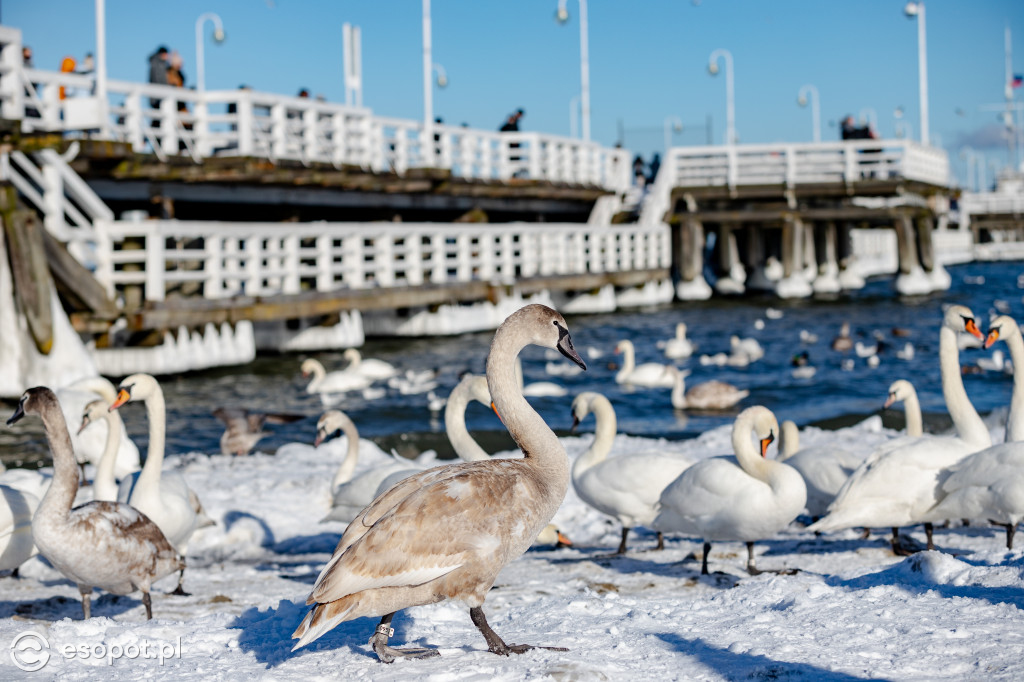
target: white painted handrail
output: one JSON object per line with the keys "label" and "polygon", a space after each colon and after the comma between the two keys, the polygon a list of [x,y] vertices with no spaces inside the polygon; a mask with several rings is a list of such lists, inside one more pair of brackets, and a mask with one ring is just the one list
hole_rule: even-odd
{"label": "white painted handrail", "polygon": [[667,268],[671,265],[669,228],[665,225],[645,227],[630,225],[595,228],[581,224],[544,224],[512,223],[467,226],[441,223],[297,223],[283,229],[279,223],[233,223],[165,220],[127,221],[97,220],[96,225],[106,250],[98,255],[95,275],[112,296],[129,286],[143,286],[145,300],[159,301],[184,284],[199,284],[199,294],[212,300],[241,295],[261,296],[302,292],[480,281],[511,284],[524,277],[565,275]]}

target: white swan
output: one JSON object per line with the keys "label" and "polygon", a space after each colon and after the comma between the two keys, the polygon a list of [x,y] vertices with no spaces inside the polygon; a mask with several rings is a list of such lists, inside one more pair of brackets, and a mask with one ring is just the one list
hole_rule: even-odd
{"label": "white swan", "polygon": [[332,394],[344,393],[368,388],[374,381],[359,373],[346,370],[334,371],[328,374],[320,362],[313,358],[308,358],[301,364],[301,372],[304,377],[312,377],[306,388],[307,393]]}
{"label": "white swan", "polygon": [[1013,318],[1005,315],[1000,315],[990,323],[989,330],[985,343],[985,348],[989,348],[999,340],[1004,340],[1010,352],[1013,368],[1013,389],[1007,422],[1005,442],[1024,441],[1024,343],[1019,326]]}
{"label": "white swan", "polygon": [[940,331],[939,358],[944,398],[958,435],[954,437],[926,435],[917,437],[907,436],[890,441],[874,451],[850,477],[829,508],[827,516],[807,528],[812,531],[827,531],[855,527],[891,527],[893,531],[893,550],[899,552],[897,528],[925,521],[929,549],[933,548],[931,525],[922,516],[937,503],[938,475],[941,470],[954,464],[969,454],[991,446],[991,435],[971,404],[964,388],[959,366],[957,335],[963,331],[981,338],[971,310],[958,304],[947,308]]}
{"label": "white swan", "polygon": [[[758,573],[754,556],[754,542],[775,534],[787,526],[806,506],[806,489],[803,479],[793,467],[765,458],[768,446],[777,436],[779,429],[776,417],[764,406],[754,406],[744,410],[737,417],[731,434],[735,457],[715,457],[701,460],[687,469],[663,491],[660,502],[660,511],[654,521],[654,528],[667,532],[678,532],[703,539],[704,547],[701,574],[708,574],[707,562],[712,541],[741,541],[747,543],[748,555],[747,570],[753,574]],[[760,442],[760,450],[755,450],[750,437],[753,430]]]}
{"label": "white swan", "polygon": [[[60,403],[67,424],[78,423],[86,405],[98,396],[110,404],[116,400],[116,389],[110,381],[103,377],[95,376],[81,379],[55,392]],[[71,433],[72,443],[77,461],[81,464],[88,462],[97,468],[107,447],[107,427],[105,422],[83,432]],[[114,472],[114,476],[119,479],[140,470],[140,457],[138,447],[127,435],[119,414],[114,412],[113,419],[119,422],[120,434]]]}
{"label": "white swan", "polygon": [[864,457],[832,446],[821,446],[799,449],[799,431],[794,422],[787,420],[781,424],[781,436],[777,461],[784,462],[798,471],[803,478],[806,486],[806,510],[812,518],[822,517],[854,470],[863,462]]}
{"label": "white swan", "polygon": [[18,571],[19,566],[35,554],[36,550],[32,535],[32,521],[34,513],[41,501],[34,495],[6,485],[0,485],[0,570]]}
{"label": "white swan", "polygon": [[422,370],[414,370],[408,369],[403,374],[394,376],[388,379],[387,384],[389,387],[397,389],[403,395],[411,395],[425,393],[432,391],[438,387],[437,380],[438,372],[432,369]]}
{"label": "white swan", "polygon": [[555,383],[546,381],[524,384],[522,365],[520,359],[516,357],[516,375],[518,384],[521,391],[524,396],[533,397],[561,397],[567,395],[568,391],[565,387]]}
{"label": "white swan", "polygon": [[730,338],[730,354],[731,358],[745,358],[748,364],[763,358],[765,351],[756,338],[751,337],[743,338],[733,334]]}
{"label": "white swan", "polygon": [[114,502],[91,502],[72,509],[73,500],[78,487],[78,472],[67,427],[56,396],[44,386],[27,390],[7,424],[12,424],[28,414],[36,414],[42,418],[54,463],[54,480],[32,520],[32,536],[41,554],[56,568],[78,586],[81,595],[84,619],[90,617],[90,595],[94,587],[118,594],[128,594],[137,589],[142,592],[147,619],[152,617],[150,590],[152,583],[176,571],[183,571],[185,564],[157,526],[143,514],[127,505]]}
{"label": "white swan", "polygon": [[[166,429],[165,401],[161,387],[155,378],[147,374],[140,373],[126,377],[119,385],[117,399],[108,409],[114,410],[131,401],[144,401],[149,425],[149,440],[147,456],[142,471],[120,481],[117,500],[130,505],[144,514],[157,525],[169,541],[182,556],[186,555],[188,542],[197,528],[211,523],[203,512],[201,504],[180,473],[163,471]],[[185,594],[182,583],[184,568],[182,568],[175,594]]]}
{"label": "white swan", "polygon": [[923,436],[923,420],[919,400],[915,389],[909,381],[901,379],[893,382],[889,387],[888,396],[882,408],[888,408],[901,400],[904,404],[906,424],[906,436]]}
{"label": "white swan", "polygon": [[348,415],[339,410],[329,410],[322,415],[318,421],[314,447],[318,446],[334,433],[340,430],[345,436],[347,440],[346,454],[331,483],[332,499],[331,508],[321,522],[333,521],[350,522],[373,500],[382,481],[392,474],[409,468],[409,462],[403,463],[395,459],[389,459],[384,463],[372,467],[357,475],[353,475],[358,461],[360,440],[357,428]]}
{"label": "white swan", "polygon": [[635,365],[635,348],[631,341],[623,339],[615,346],[615,353],[623,355],[623,363],[615,377],[616,383],[648,387],[672,387],[673,379],[665,370],[668,365],[657,363],[644,363],[640,365]]}
{"label": "white swan", "polygon": [[524,552],[550,520],[564,498],[570,479],[567,454],[557,437],[517,390],[513,361],[523,347],[531,343],[557,349],[581,366],[586,365],[573,348],[563,317],[548,307],[532,303],[509,316],[495,333],[487,360],[487,379],[497,412],[524,453],[524,458],[465,462],[433,468],[405,480],[374,501],[347,529],[328,564],[320,574],[307,602],[313,606],[292,636],[299,640],[295,649],[310,643],[340,622],[364,616],[383,616],[370,642],[381,661],[390,662],[397,656],[422,656],[436,654],[436,650],[401,650],[388,646],[391,619],[398,610],[452,598],[468,603],[471,619],[483,635],[491,652],[503,655],[527,651],[530,645],[507,645],[488,625],[481,605],[502,567]]}
{"label": "white swan", "polygon": [[[590,414],[594,414],[596,425],[594,439],[587,451],[577,457],[572,468],[572,483],[580,499],[595,509],[614,518],[622,524],[621,541],[615,554],[625,554],[629,530],[638,526],[649,526],[656,516],[659,499],[664,488],[694,462],[690,458],[654,453],[624,455],[608,458],[617,432],[617,424],[614,408],[605,396],[594,392],[582,392],[572,402],[573,429]],[[663,537],[659,531],[657,549],[664,548]]]}
{"label": "white swan", "polygon": [[363,358],[360,352],[355,348],[348,348],[343,353],[343,358],[347,360],[349,364],[346,366],[345,371],[355,372],[375,381],[391,378],[398,374],[398,370],[391,364],[381,360],[373,358]]}
{"label": "white swan", "polygon": [[694,350],[694,344],[687,337],[687,324],[680,322],[676,325],[674,337],[663,342],[659,342],[659,345],[663,345],[663,351],[666,357],[670,359],[683,359],[691,356]]}
{"label": "white swan", "polygon": [[750,390],[740,389],[728,383],[715,380],[707,381],[692,387],[687,392],[684,379],[690,374],[690,370],[681,370],[670,365],[667,369],[674,382],[670,398],[674,409],[698,409],[711,410],[728,409],[750,395]]}
{"label": "white swan", "polygon": [[118,413],[110,410],[110,403],[103,399],[98,399],[90,402],[84,408],[78,433],[80,434],[91,424],[107,423],[107,432],[105,449],[94,474],[92,488],[92,500],[113,502],[117,501],[118,487],[115,478],[115,466],[122,434],[123,424]]}

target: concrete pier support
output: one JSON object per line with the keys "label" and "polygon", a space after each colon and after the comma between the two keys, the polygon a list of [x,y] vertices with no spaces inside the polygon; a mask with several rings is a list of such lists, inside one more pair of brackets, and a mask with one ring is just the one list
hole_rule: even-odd
{"label": "concrete pier support", "polygon": [[832,294],[840,292],[842,288],[840,284],[837,242],[837,227],[834,221],[829,221],[822,224],[815,232],[816,273],[812,285],[814,292],[824,294]]}
{"label": "concrete pier support", "polygon": [[782,229],[782,256],[783,276],[776,288],[776,294],[782,298],[803,298],[809,296],[814,292],[806,275],[804,254],[806,241],[806,233],[803,222],[799,217],[791,216],[784,221]]}
{"label": "concrete pier support", "polygon": [[931,216],[927,215],[916,218],[915,225],[917,233],[917,245],[921,264],[930,282],[932,291],[943,291],[948,290],[951,284],[951,277],[935,256],[934,246],[932,236],[935,225]]}
{"label": "concrete pier support", "polygon": [[913,218],[909,215],[902,215],[897,218],[894,226],[897,238],[898,258],[898,272],[895,283],[896,290],[902,295],[920,295],[930,293],[932,289],[930,278],[925,272],[919,259],[917,233]]}
{"label": "concrete pier support", "polygon": [[735,231],[736,225],[722,224],[719,229],[718,236],[718,244],[719,266],[722,274],[716,282],[715,289],[721,294],[741,294],[745,292],[746,270],[740,258]]}
{"label": "concrete pier support", "polygon": [[681,223],[674,231],[676,237],[673,244],[675,251],[673,261],[679,264],[678,272],[679,278],[676,285],[676,297],[681,300],[705,300],[711,297],[712,290],[703,275],[705,238],[704,226],[698,218],[684,217]]}
{"label": "concrete pier support", "polygon": [[[745,241],[746,245],[745,254],[745,263],[749,274],[746,284],[748,289],[774,292],[778,281],[782,275],[781,266],[776,257],[769,253],[767,242],[769,231],[764,229],[762,225],[752,224],[746,227]],[[770,234],[774,235],[778,231],[772,230]]]}
{"label": "concrete pier support", "polygon": [[836,233],[837,239],[836,248],[839,267],[839,283],[843,291],[857,290],[864,287],[866,282],[858,266],[856,257],[852,247],[852,227],[850,223],[844,221],[837,225]]}

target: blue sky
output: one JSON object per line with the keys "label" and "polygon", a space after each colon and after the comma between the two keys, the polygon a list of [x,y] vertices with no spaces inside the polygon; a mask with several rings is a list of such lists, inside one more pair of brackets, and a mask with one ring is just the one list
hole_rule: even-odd
{"label": "blue sky", "polygon": [[[721,144],[725,130],[725,75],[710,76],[706,65],[716,47],[732,51],[735,67],[736,127],[741,142],[811,141],[811,110],[797,106],[798,90],[811,83],[820,91],[823,140],[836,139],[841,117],[873,108],[882,136],[894,135],[894,109],[902,107],[914,138],[919,135],[916,21],[904,17],[902,0],[652,0],[636,1],[592,0],[588,3],[593,140],[609,145],[622,138],[626,147],[647,154],[662,147],[666,119],[681,118],[685,131],[673,136],[673,144],[705,144],[709,119],[714,144]],[[147,56],[161,43],[181,52],[189,85],[195,82],[195,23],[202,12],[216,12],[223,19],[228,41],[214,46],[206,24],[205,64],[207,89],[234,88],[243,82],[263,91],[293,94],[302,86],[333,101],[344,101],[341,36],[344,21],[362,28],[364,105],[381,115],[419,119],[423,113],[421,0],[177,0],[172,3],[106,0],[108,72],[113,79],[145,80]],[[562,26],[554,20],[557,0],[432,0],[433,58],[448,72],[449,86],[434,91],[434,112],[447,122],[494,130],[517,106],[526,109],[522,129],[569,135],[570,101],[580,88],[578,2],[569,0],[570,21]],[[1004,102],[1004,28],[1012,28],[1016,73],[1024,73],[1024,1],[1015,0],[926,0],[931,134],[950,151],[962,177],[961,145],[968,144],[995,163],[1007,160],[996,113],[980,107]],[[35,53],[36,67],[57,69],[65,54],[78,58],[95,49],[94,3],[88,0],[4,0],[0,23],[20,28]]]}

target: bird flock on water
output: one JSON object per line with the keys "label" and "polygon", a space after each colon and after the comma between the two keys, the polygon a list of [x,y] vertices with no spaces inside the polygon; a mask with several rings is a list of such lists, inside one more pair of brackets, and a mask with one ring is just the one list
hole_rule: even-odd
{"label": "bird flock on water", "polygon": [[[669,363],[637,362],[633,341],[621,339],[613,350],[622,359],[613,381],[629,387],[671,389],[671,406],[678,410],[736,410],[729,456],[695,458],[667,452],[615,453],[616,412],[610,399],[591,390],[566,398],[575,428],[594,418],[594,436],[587,449],[571,462],[561,441],[525,396],[565,397],[567,391],[555,381],[524,384],[518,355],[528,344],[555,350],[570,362],[546,363],[552,378],[587,369],[587,362],[575,348],[565,319],[552,308],[532,303],[509,316],[493,335],[483,376],[466,374],[446,398],[436,396],[436,372],[405,370],[346,350],[347,368],[329,372],[314,358],[301,363],[309,393],[321,394],[327,407],[315,424],[314,446],[341,432],[348,446],[330,485],[330,508],[308,510],[309,519],[348,524],[305,601],[309,609],[294,629],[295,650],[309,644],[342,622],[362,617],[380,618],[369,643],[380,661],[437,656],[437,649],[391,646],[392,618],[403,609],[450,599],[464,602],[489,651],[501,655],[557,646],[506,643],[489,625],[482,606],[500,570],[531,547],[572,544],[551,522],[571,484],[581,501],[621,525],[621,540],[611,557],[627,554],[630,530],[643,527],[656,533],[659,550],[667,537],[682,536],[702,541],[701,574],[708,574],[712,543],[745,543],[750,575],[769,570],[756,565],[755,544],[808,517],[811,531],[824,533],[853,528],[883,528],[892,533],[891,550],[900,555],[919,550],[899,530],[923,524],[929,549],[934,549],[933,524],[964,519],[1002,526],[1009,549],[1024,511],[1024,372],[1016,372],[1004,443],[995,443],[965,391],[959,354],[966,337],[988,349],[1003,340],[1011,360],[1001,352],[987,358],[996,372],[1024,366],[1024,340],[1015,319],[1003,314],[990,321],[985,334],[971,310],[959,304],[946,307],[940,327],[938,361],[943,394],[954,428],[951,434],[926,434],[914,385],[898,378],[883,393],[886,407],[904,403],[907,433],[864,452],[819,445],[801,448],[798,426],[757,403],[738,407],[752,392],[717,380],[686,387],[688,372],[674,364],[697,353],[681,322],[674,337],[658,344]],[[121,595],[139,591],[147,620],[153,616],[153,584],[176,575],[174,594],[185,594],[189,541],[214,522],[180,471],[165,469],[166,407],[159,382],[149,374],[134,374],[114,385],[98,376],[57,390],[37,386],[24,392],[7,425],[31,416],[41,419],[53,460],[52,474],[15,468],[0,474],[0,570],[12,572],[38,552],[80,590],[83,617],[89,619],[94,588]],[[453,463],[397,457],[357,472],[360,437],[355,422],[331,403],[349,391],[374,399],[379,381],[402,393],[428,393],[432,412],[444,412],[445,431],[459,460]],[[264,435],[263,425],[303,419],[301,415],[222,407],[214,412],[226,425],[220,448],[225,456],[248,454]],[[468,432],[464,412],[473,401],[493,408],[523,455],[491,457]],[[747,367],[765,355],[757,340],[732,337],[729,352],[699,356],[701,366]],[[132,400],[144,403],[150,435],[142,467],[138,448],[126,435],[119,408]],[[877,359],[878,348],[853,339],[846,324],[831,343],[833,350]],[[793,356],[794,377],[810,378],[808,357]],[[912,357],[915,349],[907,342],[898,357]],[[92,464],[93,480],[85,485],[85,463]]]}

